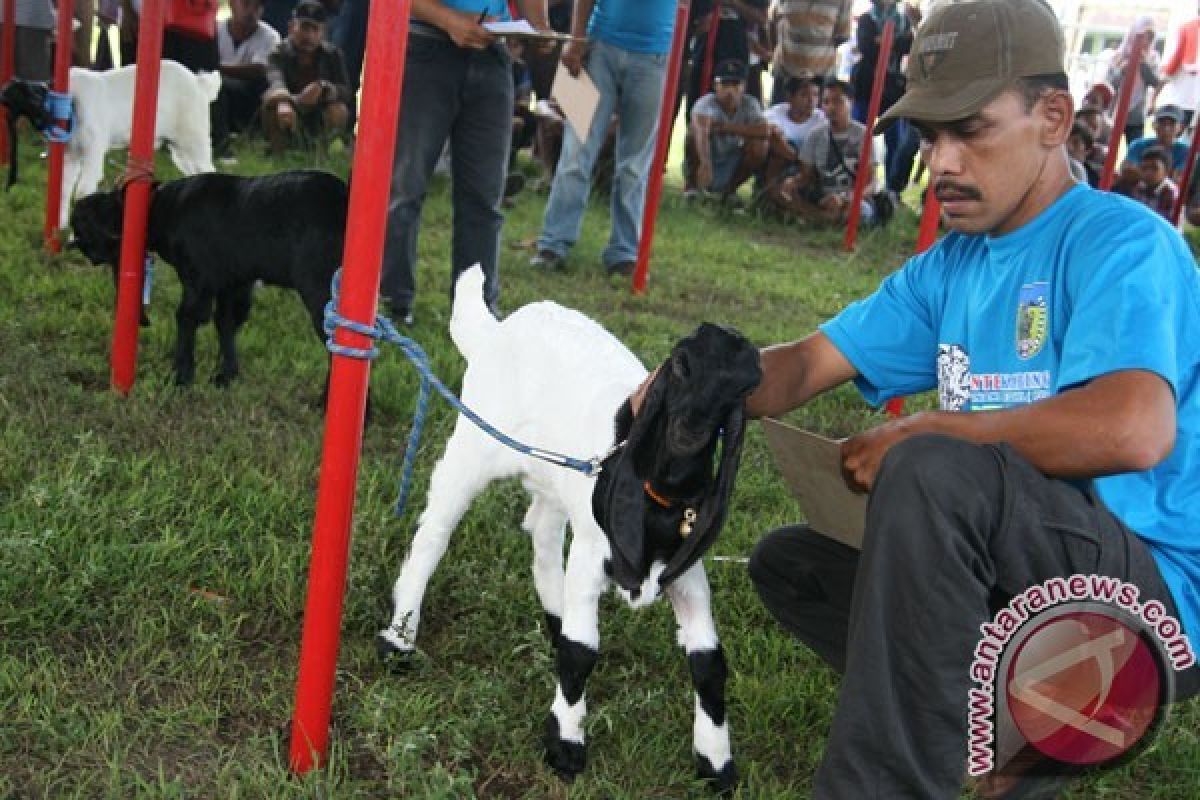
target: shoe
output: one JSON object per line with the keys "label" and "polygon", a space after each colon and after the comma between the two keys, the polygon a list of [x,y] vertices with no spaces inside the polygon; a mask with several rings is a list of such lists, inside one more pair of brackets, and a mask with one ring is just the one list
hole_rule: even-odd
{"label": "shoe", "polygon": [[504,189],[503,196],[506,199],[510,199],[523,191],[526,185],[526,179],[521,173],[512,173],[507,176]]}
{"label": "shoe", "polygon": [[623,261],[606,266],[606,271],[609,276],[631,277],[634,273],[636,268],[636,262],[632,261]]}
{"label": "shoe", "polygon": [[694,202],[700,198],[700,191],[694,187],[688,187],[682,192],[683,199],[688,202]]}
{"label": "shoe", "polygon": [[535,268],[547,270],[559,270],[563,268],[565,264],[565,258],[552,251],[546,250],[539,250],[530,260],[529,265]]}

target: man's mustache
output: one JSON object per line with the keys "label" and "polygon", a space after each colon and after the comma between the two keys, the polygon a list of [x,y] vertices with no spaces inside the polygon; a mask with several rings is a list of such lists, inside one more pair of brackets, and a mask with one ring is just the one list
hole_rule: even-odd
{"label": "man's mustache", "polygon": [[969,200],[982,201],[982,194],[977,188],[960,184],[950,179],[941,178],[935,181],[934,187],[935,195],[939,201],[954,200]]}

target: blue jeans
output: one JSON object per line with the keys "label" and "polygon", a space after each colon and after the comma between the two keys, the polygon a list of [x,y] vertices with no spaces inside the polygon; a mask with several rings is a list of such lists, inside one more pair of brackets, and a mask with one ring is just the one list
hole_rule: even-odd
{"label": "blue jeans", "polygon": [[448,139],[452,161],[452,275],[456,279],[461,272],[479,262],[485,274],[485,301],[494,306],[499,296],[498,255],[503,216],[500,209],[506,175],[513,108],[513,86],[510,55],[499,42],[484,50],[461,49],[447,37],[414,33],[409,38],[391,188],[380,294],[395,307],[411,308],[416,289],[417,242],[421,211],[429,178]]}
{"label": "blue jeans", "polygon": [[602,258],[606,267],[636,260],[647,174],[653,152],[667,59],[666,54],[646,54],[627,51],[603,42],[593,42],[585,61],[585,68],[600,92],[600,98],[586,142],[581,142],[569,124],[565,126],[563,147],[548,201],[538,248],[564,257],[579,237],[584,209],[589,195],[593,167],[604,140],[612,114],[619,114],[611,199],[612,226],[609,242]]}

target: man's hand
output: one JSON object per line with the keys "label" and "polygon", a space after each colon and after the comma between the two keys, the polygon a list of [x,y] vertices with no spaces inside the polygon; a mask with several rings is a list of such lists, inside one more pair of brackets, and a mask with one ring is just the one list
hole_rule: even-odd
{"label": "man's hand", "polygon": [[296,104],[303,108],[311,108],[317,106],[320,102],[324,92],[324,82],[319,80],[310,83],[300,92],[294,96]]}
{"label": "man's hand", "polygon": [[587,51],[587,42],[576,39],[569,42],[564,48],[561,57],[561,62],[572,76],[577,78],[582,68],[584,58]]}
{"label": "man's hand", "polygon": [[841,447],[843,479],[854,492],[864,493],[871,490],[884,456],[895,445],[921,431],[921,415],[917,414],[886,423],[843,441]]}
{"label": "man's hand", "polygon": [[490,46],[495,40],[495,36],[486,30],[479,21],[477,15],[467,12],[463,12],[447,8],[444,16],[438,24],[459,48],[481,50]]}

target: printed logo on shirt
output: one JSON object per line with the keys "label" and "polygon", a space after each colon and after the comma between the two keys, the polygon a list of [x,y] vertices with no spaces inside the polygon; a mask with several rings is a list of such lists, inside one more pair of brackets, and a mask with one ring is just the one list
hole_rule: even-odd
{"label": "printed logo on shirt", "polygon": [[939,344],[937,360],[938,392],[940,409],[946,411],[960,411],[971,401],[971,375],[969,354],[958,344]]}
{"label": "printed logo on shirt", "polygon": [[1031,359],[1043,349],[1048,335],[1047,282],[1035,282],[1021,287],[1019,297],[1016,319],[1016,347],[1018,357],[1023,360]]}

